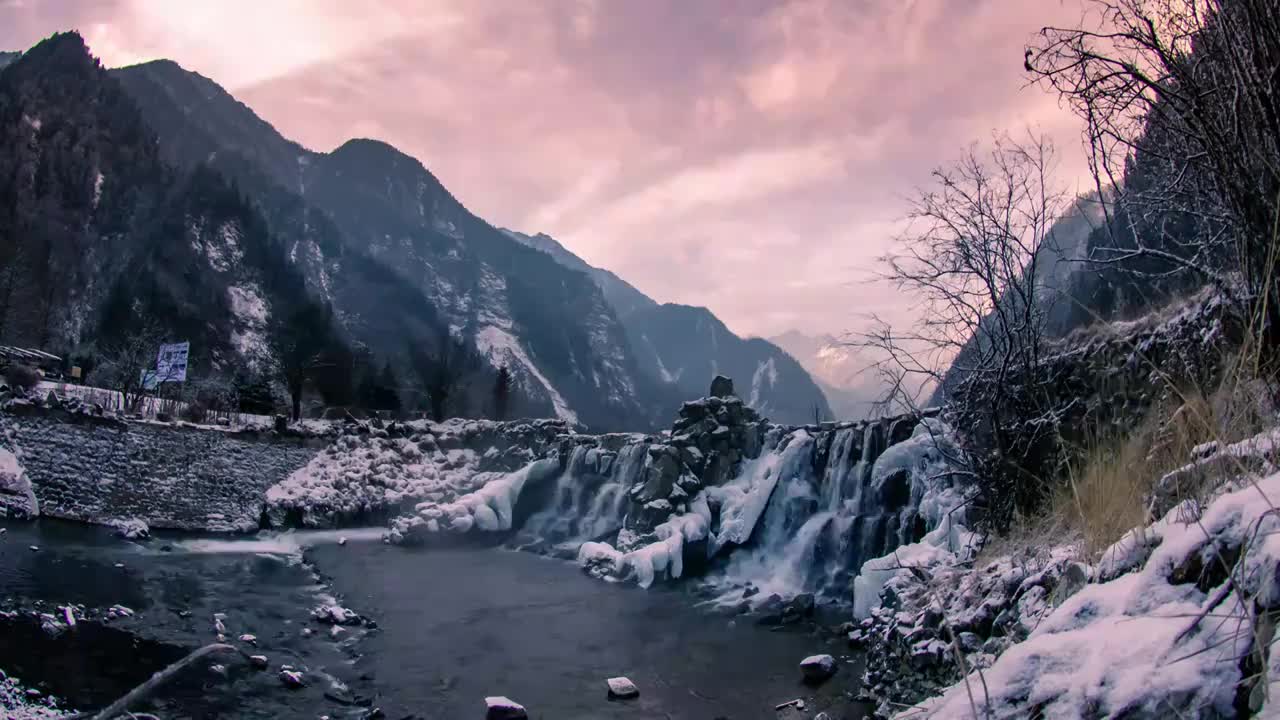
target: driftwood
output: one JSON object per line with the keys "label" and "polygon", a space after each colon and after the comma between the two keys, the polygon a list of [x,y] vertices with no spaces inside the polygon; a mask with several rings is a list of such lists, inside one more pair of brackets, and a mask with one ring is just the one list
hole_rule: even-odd
{"label": "driftwood", "polygon": [[231,645],[215,643],[199,648],[173,664],[154,674],[151,678],[105,708],[96,714],[82,713],[67,716],[62,720],[110,720],[123,717],[130,718],[158,720],[155,716],[142,713],[129,713],[128,708],[144,700],[181,671],[203,658],[214,654],[228,652],[242,654],[239,649]]}

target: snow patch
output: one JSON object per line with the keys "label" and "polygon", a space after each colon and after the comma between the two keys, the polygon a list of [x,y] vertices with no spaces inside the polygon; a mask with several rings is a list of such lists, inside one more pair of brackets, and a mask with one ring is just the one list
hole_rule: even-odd
{"label": "snow patch", "polygon": [[578,423],[578,417],[559,392],[529,357],[517,339],[505,330],[492,326],[486,326],[476,333],[475,340],[478,349],[496,369],[504,365],[522,368],[539,383],[550,399],[557,417],[572,423]]}

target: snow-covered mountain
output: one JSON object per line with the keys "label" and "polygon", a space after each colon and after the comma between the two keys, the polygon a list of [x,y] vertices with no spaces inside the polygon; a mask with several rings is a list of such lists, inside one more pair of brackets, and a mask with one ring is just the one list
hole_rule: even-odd
{"label": "snow-covered mountain", "polygon": [[327,153],[311,151],[287,139],[214,82],[166,60],[111,71],[140,106],[144,117],[158,135],[163,156],[179,169],[208,165],[230,178],[261,208],[315,295],[333,304],[336,316],[352,337],[384,356],[401,356],[409,343],[430,343],[440,324],[473,347],[494,367],[507,365],[532,414],[554,415],[599,429],[634,429],[651,426],[662,409],[630,350],[626,335],[611,305],[592,279],[515,240],[467,210],[419,161],[381,141],[354,139]]}
{"label": "snow-covered mountain", "polygon": [[811,336],[795,330],[790,330],[768,339],[793,357],[812,375],[829,399],[834,417],[841,420],[858,420],[868,417],[883,391],[878,378],[867,369],[871,362],[856,348],[830,334]]}
{"label": "snow-covered mountain", "polygon": [[777,422],[797,424],[811,422],[817,417],[829,420],[833,414],[826,394],[797,361],[769,340],[738,337],[707,308],[675,304],[660,304],[611,272],[589,265],[547,234],[530,235],[508,230],[509,236],[547,254],[566,267],[584,272],[599,286],[620,319],[641,368],[648,378],[665,386],[669,399],[688,400],[703,396],[713,376],[721,373],[734,379],[736,392],[753,408]]}

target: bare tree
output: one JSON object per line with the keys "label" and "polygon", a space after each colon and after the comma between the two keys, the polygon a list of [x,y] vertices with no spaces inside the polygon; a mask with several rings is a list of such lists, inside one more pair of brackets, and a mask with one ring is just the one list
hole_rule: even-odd
{"label": "bare tree", "polygon": [[1280,314],[1280,290],[1271,279],[1277,259],[1274,230],[1280,191],[1280,6],[1273,0],[1091,0],[1079,27],[1045,27],[1026,51],[1026,67],[1036,82],[1058,93],[1085,122],[1085,136],[1100,197],[1114,196],[1109,228],[1127,235],[1091,256],[1096,263],[1137,265],[1147,275],[1190,271],[1230,292],[1236,270],[1249,297],[1266,300],[1266,325],[1274,335]]}
{"label": "bare tree", "polygon": [[965,458],[961,461],[981,483],[979,500],[986,508],[988,521],[999,527],[1016,508],[1032,506],[1040,500],[1044,465],[1052,463],[1056,425],[1051,402],[1052,378],[1046,377],[1046,320],[1054,300],[1038,274],[1049,265],[1034,260],[1054,248],[1052,228],[1067,206],[1066,196],[1051,185],[1054,151],[1049,141],[1029,133],[1024,141],[999,135],[988,153],[971,147],[955,165],[934,170],[932,187],[921,190],[910,204],[908,229],[900,239],[900,252],[884,258],[886,279],[919,301],[918,318],[910,331],[902,332],[881,321],[860,342],[883,359],[876,366],[888,378],[891,394],[884,400],[918,410],[921,386],[937,386],[948,402],[948,415],[961,435]]}
{"label": "bare tree", "polygon": [[[158,378],[154,378],[158,349],[165,339],[162,329],[154,322],[143,322],[137,329],[101,347],[94,372],[97,382],[121,394],[122,410],[132,413],[140,410],[141,402],[149,389],[155,389]],[[147,372],[153,373],[149,378]]]}

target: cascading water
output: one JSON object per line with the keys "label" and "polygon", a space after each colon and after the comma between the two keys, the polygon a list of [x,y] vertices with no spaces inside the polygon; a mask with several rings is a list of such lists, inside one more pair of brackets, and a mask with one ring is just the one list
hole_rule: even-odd
{"label": "cascading water", "polygon": [[504,532],[513,546],[578,559],[592,575],[643,584],[682,577],[685,567],[708,570],[707,582],[724,588],[723,601],[754,594],[760,602],[775,594],[785,597],[806,593],[847,598],[851,581],[865,561],[920,538],[938,519],[933,481],[936,447],[917,418],[896,418],[852,424],[790,428],[766,424],[737,398],[712,398],[685,404],[671,433],[660,436],[620,435],[563,437],[556,452],[512,472],[494,473],[478,489],[446,501],[419,502],[412,514],[394,521],[390,539],[428,542],[439,533]]}
{"label": "cascading water", "polygon": [[615,455],[594,446],[578,445],[572,449],[564,469],[556,479],[548,501],[527,517],[521,525],[517,544],[549,544],[556,554],[574,555],[582,543],[615,535],[623,526],[629,501],[628,490],[643,471],[647,447],[639,442],[623,446]]}
{"label": "cascading water", "polygon": [[[923,531],[914,521],[917,515],[912,499],[918,503],[921,493],[910,472],[920,453],[886,454],[888,423],[871,423],[814,434],[801,429],[783,438],[778,447],[745,469],[744,476],[768,467],[776,472],[776,485],[746,547],[731,553],[720,574],[709,578],[710,583],[725,586],[724,600],[740,599],[739,588],[750,585],[761,602],[773,594],[786,597],[804,593],[844,595],[862,562],[882,554],[894,546],[916,540]],[[739,477],[729,487],[743,481]]]}

